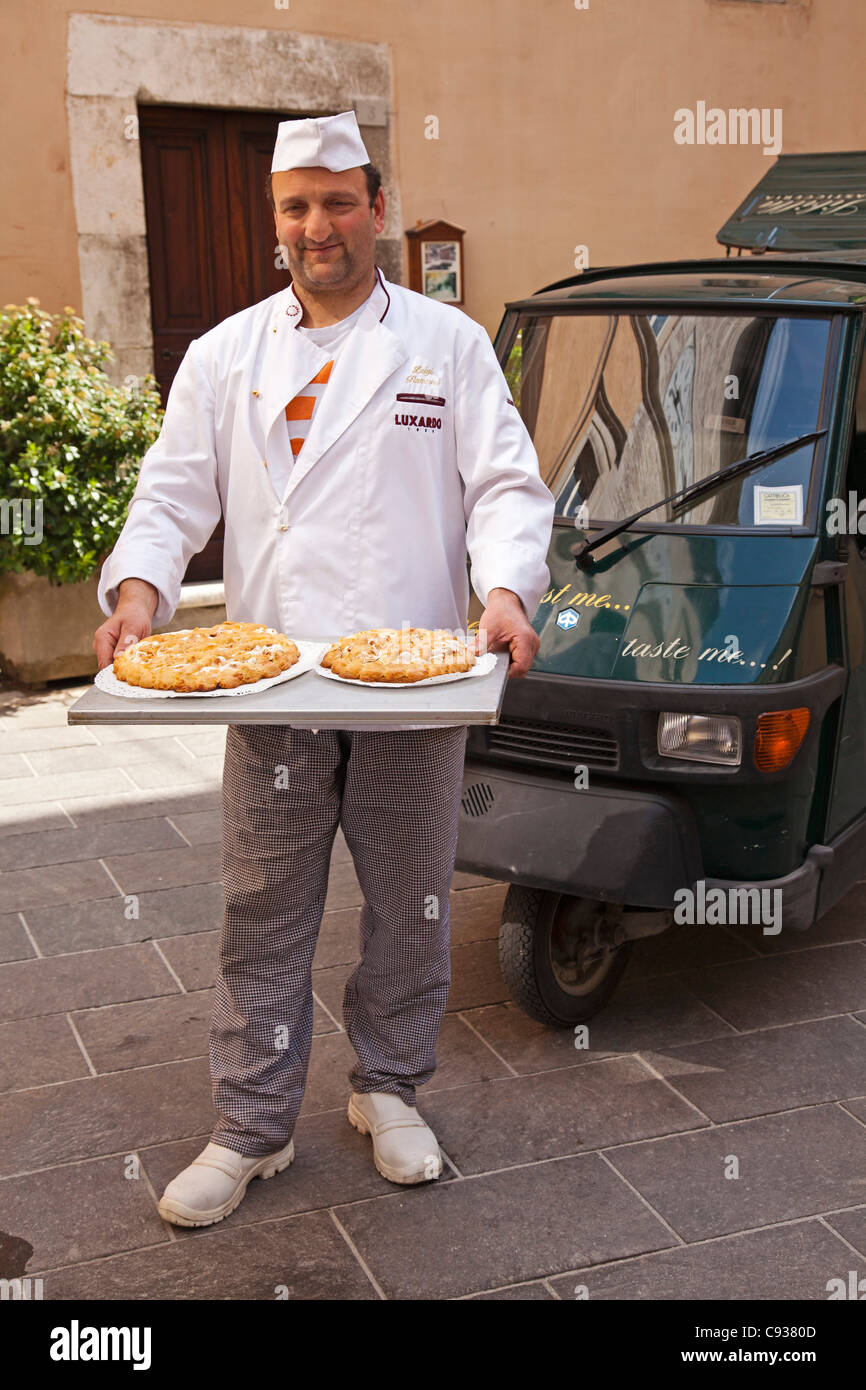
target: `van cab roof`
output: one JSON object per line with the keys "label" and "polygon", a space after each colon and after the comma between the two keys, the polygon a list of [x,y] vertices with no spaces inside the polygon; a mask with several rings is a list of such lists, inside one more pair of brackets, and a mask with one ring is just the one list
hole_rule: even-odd
{"label": "van cab roof", "polygon": [[794,308],[866,310],[866,261],[825,262],[764,256],[743,257],[646,263],[593,269],[557,282],[524,299],[509,301],[506,307],[526,310],[561,307],[610,309],[614,303],[680,307],[701,302],[708,306],[783,303]]}
{"label": "van cab roof", "polygon": [[780,155],[721,228],[716,239],[729,250],[725,258],[655,262],[593,269],[546,286],[528,299],[510,303],[508,307],[551,306],[557,302],[576,307],[611,306],[611,301],[677,305],[699,301],[714,305],[779,302],[803,308],[844,308],[861,311],[866,304],[866,151]]}

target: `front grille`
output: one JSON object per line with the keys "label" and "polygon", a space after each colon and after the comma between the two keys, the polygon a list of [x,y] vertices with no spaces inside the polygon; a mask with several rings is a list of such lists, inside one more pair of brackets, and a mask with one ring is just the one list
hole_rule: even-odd
{"label": "front grille", "polygon": [[616,738],[604,730],[576,727],[567,724],[549,723],[508,717],[488,730],[488,748],[491,753],[528,764],[573,770],[577,763],[589,768],[616,769],[619,762],[619,750]]}

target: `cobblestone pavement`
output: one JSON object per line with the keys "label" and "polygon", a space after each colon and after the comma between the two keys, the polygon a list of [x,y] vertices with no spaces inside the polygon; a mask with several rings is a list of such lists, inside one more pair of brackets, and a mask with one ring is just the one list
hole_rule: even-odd
{"label": "cobblestone pavement", "polygon": [[201,1149],[212,1124],[207,1038],[219,920],[219,793],[224,733],[195,727],[68,726],[65,710],[85,686],[0,701],[0,1276],[42,1276],[45,1299],[273,1299],[278,1285],[299,1299],[572,1299],[583,1289],[596,1299],[825,1298],[828,1280],[866,1269],[866,883],[808,933],[765,938],[758,928],[684,927],[637,944],[619,992],[591,1025],[591,1050],[575,1051],[572,1034],[537,1026],[510,1002],[498,968],[496,937],[505,886],[458,872],[452,888],[453,985],[437,1049],[439,1069],[418,1100],[448,1159],[440,1181],[406,1189],[389,1184],[373,1168],[370,1142],[346,1122],[350,1047],[341,1024],[341,992],[355,958],[360,891],[345,841],[338,835],[315,965],[315,1039],[293,1166],[271,1181],[254,1181],[238,1211],[217,1226],[190,1232],[161,1222],[155,1204],[164,1184]]}

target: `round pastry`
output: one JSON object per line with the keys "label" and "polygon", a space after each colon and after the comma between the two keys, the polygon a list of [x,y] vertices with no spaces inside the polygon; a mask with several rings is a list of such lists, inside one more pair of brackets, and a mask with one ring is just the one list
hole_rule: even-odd
{"label": "round pastry", "polygon": [[132,644],[114,658],[112,670],[118,678],[133,686],[188,693],[233,688],[279,674],[294,665],[300,658],[299,648],[292,640],[272,628],[257,624],[224,622],[209,628],[200,627],[150,636]]}
{"label": "round pastry", "polygon": [[367,681],[410,683],[441,675],[469,671],[475,664],[476,658],[469,646],[446,630],[375,628],[342,637],[323,655],[320,664],[342,677]]}

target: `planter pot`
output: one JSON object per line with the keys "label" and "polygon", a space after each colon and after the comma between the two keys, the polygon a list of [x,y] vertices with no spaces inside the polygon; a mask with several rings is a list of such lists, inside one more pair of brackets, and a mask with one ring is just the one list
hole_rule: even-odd
{"label": "planter pot", "polygon": [[[92,643],[95,630],[106,620],[97,600],[99,572],[79,583],[53,585],[44,577],[28,573],[0,575],[0,676],[26,684],[95,674],[97,665]],[[170,623],[155,630],[161,632],[225,621],[225,608],[221,584],[183,585],[181,598],[176,614]]]}

